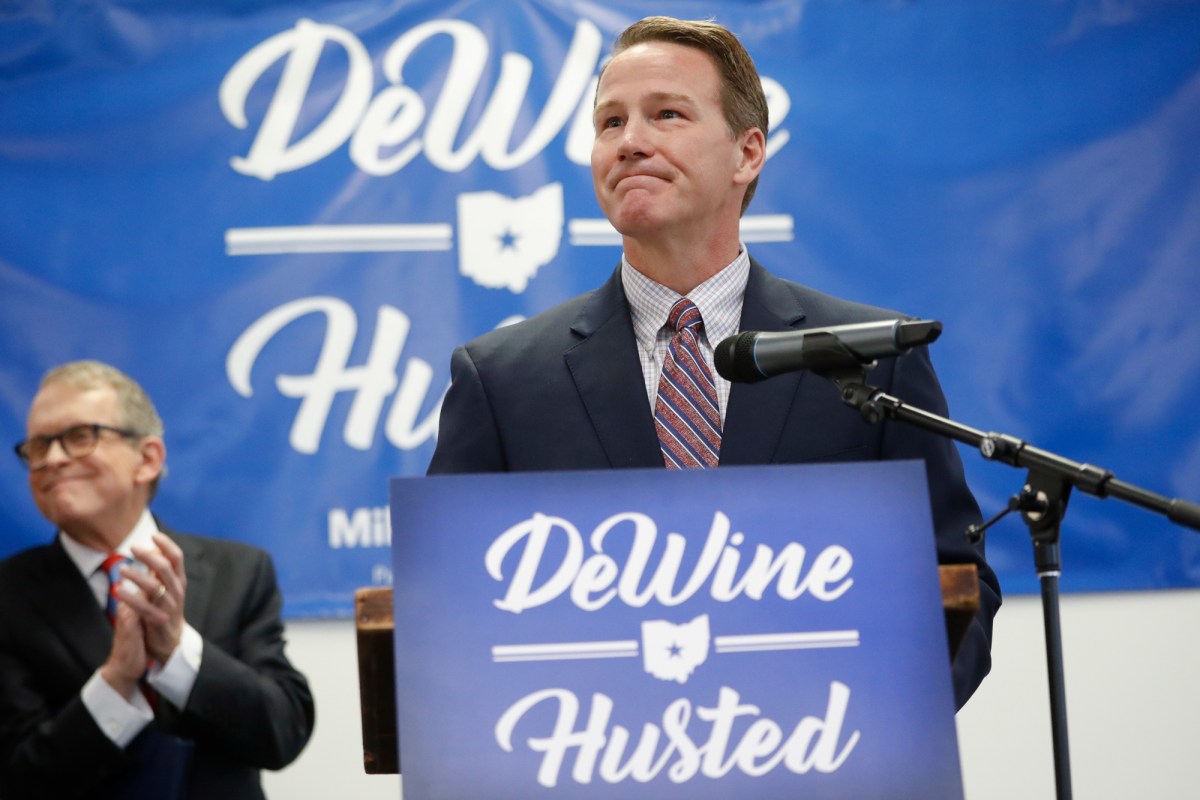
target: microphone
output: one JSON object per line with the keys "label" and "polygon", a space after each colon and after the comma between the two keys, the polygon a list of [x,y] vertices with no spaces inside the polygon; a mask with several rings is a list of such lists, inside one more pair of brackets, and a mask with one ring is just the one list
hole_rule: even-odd
{"label": "microphone", "polygon": [[719,375],[732,382],[752,383],[783,373],[806,369],[821,372],[831,367],[845,366],[851,358],[861,364],[869,364],[879,358],[901,355],[915,346],[930,343],[937,339],[942,330],[942,323],[935,321],[894,319],[881,321],[784,332],[763,332],[745,331],[721,341],[714,350],[714,362]]}

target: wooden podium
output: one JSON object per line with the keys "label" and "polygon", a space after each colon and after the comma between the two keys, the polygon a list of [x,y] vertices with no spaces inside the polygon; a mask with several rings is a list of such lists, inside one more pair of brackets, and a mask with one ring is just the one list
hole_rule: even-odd
{"label": "wooden podium", "polygon": [[[371,774],[396,774],[400,772],[398,749],[393,638],[393,597],[391,587],[370,587],[356,590],[355,611],[365,773]],[[939,571],[948,643],[953,658],[979,605],[978,571],[974,565],[941,565]]]}

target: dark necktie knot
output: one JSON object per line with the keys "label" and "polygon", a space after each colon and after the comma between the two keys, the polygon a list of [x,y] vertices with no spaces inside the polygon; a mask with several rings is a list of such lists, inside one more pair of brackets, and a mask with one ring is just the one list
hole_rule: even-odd
{"label": "dark necktie knot", "polygon": [[672,307],[668,316],[668,323],[672,330],[679,332],[688,329],[697,334],[702,322],[700,311],[696,305],[689,299],[685,297],[677,301]]}

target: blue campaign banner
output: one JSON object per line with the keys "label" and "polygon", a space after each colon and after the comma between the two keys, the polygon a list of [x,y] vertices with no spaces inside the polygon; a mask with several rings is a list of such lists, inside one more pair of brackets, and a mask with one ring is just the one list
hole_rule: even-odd
{"label": "blue campaign banner", "polygon": [[918,461],[827,466],[807,465],[676,472],[649,470],[398,478],[391,482],[398,727],[405,798],[689,798],[962,798],[949,662],[924,468]]}
{"label": "blue campaign banner", "polygon": [[[40,0],[0,8],[0,436],[17,442],[41,373],[64,360],[99,357],[135,375],[155,399],[166,422],[169,472],[153,509],[175,528],[250,541],[274,554],[289,617],[350,616],[355,587],[391,583],[386,480],[423,474],[433,450],[452,346],[599,285],[618,262],[621,245],[594,200],[589,168],[593,82],[617,32],[648,11],[634,0],[403,0],[385,5],[291,0],[201,2]],[[1167,496],[1200,500],[1200,421],[1188,402],[1200,392],[1200,192],[1200,3],[1151,0],[951,0],[935,3],[879,3],[838,0],[663,0],[653,12],[719,20],[740,35],[757,62],[770,103],[769,161],[742,228],[748,250],[773,272],[826,291],[945,323],[931,352],[957,421],[1009,434]],[[1147,511],[1076,495],[1064,526],[1064,592],[1200,586],[1200,540]],[[20,463],[0,460],[0,557],[52,535],[31,502]],[[1007,592],[1037,591],[1028,533],[1011,518],[989,532],[989,555]],[[1001,510],[1026,476],[965,451],[968,476],[986,515]]]}

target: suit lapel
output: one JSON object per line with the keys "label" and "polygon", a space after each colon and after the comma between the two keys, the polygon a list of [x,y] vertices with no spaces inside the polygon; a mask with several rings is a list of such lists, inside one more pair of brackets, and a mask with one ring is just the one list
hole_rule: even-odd
{"label": "suit lapel", "polygon": [[[725,465],[771,463],[799,388],[813,378],[804,372],[786,373],[755,384],[735,383],[731,388],[723,432],[720,464]],[[739,329],[743,331],[786,331],[798,327],[805,314],[793,285],[774,277],[752,259]]]}
{"label": "suit lapel", "polygon": [[202,544],[195,539],[184,536],[164,526],[155,518],[160,530],[170,538],[183,550],[184,565],[187,582],[185,597],[184,617],[191,626],[202,633],[205,629],[205,614],[211,606],[211,598],[214,587],[213,565],[208,561]]}
{"label": "suit lapel", "polygon": [[619,276],[619,268],[583,307],[571,330],[583,338],[563,354],[584,407],[611,466],[616,468],[664,466],[644,386],[630,315]]}
{"label": "suit lapel", "polygon": [[[618,269],[585,305],[572,328],[582,339],[563,354],[583,404],[612,467],[662,467],[662,457],[639,365],[631,321]],[[819,379],[805,372],[791,372],[754,384],[733,384],[723,431],[720,463],[726,465],[771,463],[798,393]],[[799,329],[806,315],[796,285],[774,277],[753,259],[744,299],[739,331],[783,331]]]}
{"label": "suit lapel", "polygon": [[29,596],[40,598],[38,603],[32,605],[34,612],[40,615],[47,631],[62,641],[66,649],[76,655],[84,674],[89,673],[106,660],[112,645],[112,628],[104,612],[96,601],[91,589],[57,539],[45,550],[45,556],[27,576],[31,589]]}

